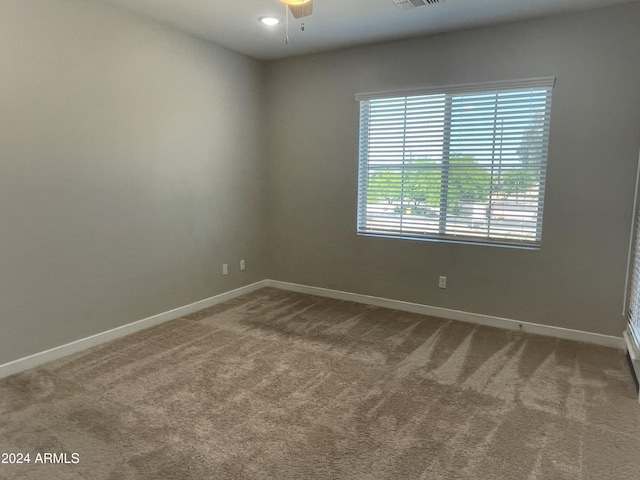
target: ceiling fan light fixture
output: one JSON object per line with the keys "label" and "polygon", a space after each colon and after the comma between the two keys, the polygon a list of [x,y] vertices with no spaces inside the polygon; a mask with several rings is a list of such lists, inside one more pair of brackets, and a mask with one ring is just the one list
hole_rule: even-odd
{"label": "ceiling fan light fixture", "polygon": [[303,5],[313,0],[280,0],[281,2],[291,6],[296,6]]}

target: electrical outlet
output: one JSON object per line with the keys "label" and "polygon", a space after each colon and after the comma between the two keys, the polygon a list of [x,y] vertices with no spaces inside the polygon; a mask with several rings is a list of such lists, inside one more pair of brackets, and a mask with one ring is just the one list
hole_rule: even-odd
{"label": "electrical outlet", "polygon": [[439,276],[438,285],[438,287],[442,289],[446,289],[447,287],[447,277],[445,276]]}
{"label": "electrical outlet", "polygon": [[228,263],[227,265],[226,263],[222,265],[222,274],[224,275],[228,275]]}
{"label": "electrical outlet", "polygon": [[246,269],[246,266],[244,258],[243,260],[240,260],[240,270],[243,271]]}

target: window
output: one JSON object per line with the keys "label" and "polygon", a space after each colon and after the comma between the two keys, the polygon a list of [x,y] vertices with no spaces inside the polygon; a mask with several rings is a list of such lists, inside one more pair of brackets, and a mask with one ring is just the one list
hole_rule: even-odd
{"label": "window", "polygon": [[360,133],[358,215],[358,233],[382,236],[539,247],[541,238],[553,77],[512,82],[458,86],[388,94],[362,94],[355,96],[360,105]]}

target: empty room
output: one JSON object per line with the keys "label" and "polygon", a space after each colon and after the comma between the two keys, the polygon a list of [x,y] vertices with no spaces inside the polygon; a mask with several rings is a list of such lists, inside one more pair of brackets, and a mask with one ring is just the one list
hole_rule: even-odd
{"label": "empty room", "polygon": [[640,221],[640,0],[244,0],[0,0],[0,479],[418,479],[631,480],[640,478]]}

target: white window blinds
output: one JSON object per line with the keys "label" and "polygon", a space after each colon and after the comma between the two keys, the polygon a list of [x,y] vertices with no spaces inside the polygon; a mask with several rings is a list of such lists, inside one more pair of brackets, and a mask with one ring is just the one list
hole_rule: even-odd
{"label": "white window blinds", "polygon": [[535,247],[540,246],[553,78],[543,78],[522,81],[458,86],[381,94],[362,94],[355,97],[360,104],[360,132],[358,214],[358,233],[363,234],[439,240],[505,244]]}

